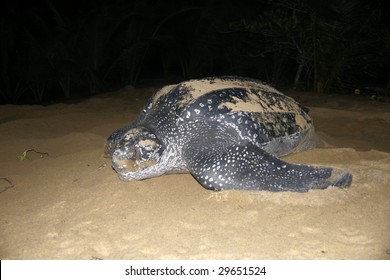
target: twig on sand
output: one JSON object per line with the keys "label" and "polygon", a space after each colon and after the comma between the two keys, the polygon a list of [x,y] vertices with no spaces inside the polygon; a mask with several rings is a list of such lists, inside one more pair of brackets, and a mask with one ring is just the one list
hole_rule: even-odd
{"label": "twig on sand", "polygon": [[97,168],[97,171],[99,171],[107,166],[106,165],[105,163],[101,165]]}
{"label": "twig on sand", "polygon": [[26,155],[30,152],[33,152],[40,155],[41,158],[45,156],[49,156],[50,155],[46,152],[41,152],[37,151],[34,149],[28,149],[26,150],[22,153],[22,154],[17,157],[18,159],[22,161],[27,160],[29,160],[29,157]]}
{"label": "twig on sand", "polygon": [[11,188],[15,186],[14,185],[10,180],[5,177],[0,177],[0,180],[2,180],[6,182],[8,184],[4,186],[0,186],[0,193],[2,193]]}

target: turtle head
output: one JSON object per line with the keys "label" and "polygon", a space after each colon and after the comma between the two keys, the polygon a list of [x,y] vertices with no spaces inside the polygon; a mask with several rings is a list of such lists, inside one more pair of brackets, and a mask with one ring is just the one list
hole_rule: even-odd
{"label": "turtle head", "polygon": [[112,165],[119,175],[120,178],[124,180],[141,180],[159,175],[157,165],[161,157],[163,151],[163,147],[155,134],[147,129],[142,127],[136,127],[138,128],[133,128],[122,134],[120,139],[118,139],[115,145],[115,148],[112,154]]}

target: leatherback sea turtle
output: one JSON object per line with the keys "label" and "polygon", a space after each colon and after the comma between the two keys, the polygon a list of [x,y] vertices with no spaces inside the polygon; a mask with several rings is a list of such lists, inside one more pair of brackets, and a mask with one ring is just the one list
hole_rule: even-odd
{"label": "leatherback sea turtle", "polygon": [[290,191],[305,192],[311,189],[324,189],[329,186],[346,187],[352,182],[352,175],[347,171],[330,168],[288,163],[276,157],[289,153],[302,151],[313,147],[316,143],[313,124],[305,109],[296,102],[265,83],[251,79],[227,76],[192,80],[173,85],[165,86],[155,93],[133,123],[116,131],[108,138],[105,148],[106,156],[112,156],[112,165],[122,180],[140,180],[168,173],[190,172],[202,186],[208,189],[217,190],[235,189],[246,190]]}

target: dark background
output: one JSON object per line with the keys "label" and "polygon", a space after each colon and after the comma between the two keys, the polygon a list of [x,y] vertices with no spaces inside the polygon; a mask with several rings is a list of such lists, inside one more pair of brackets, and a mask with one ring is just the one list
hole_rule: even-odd
{"label": "dark background", "polygon": [[21,1],[14,0],[0,6],[0,103],[31,103],[48,104],[54,102],[84,98],[105,91],[115,90],[127,85],[142,86],[160,85],[195,78],[218,75],[239,75],[260,79],[279,87],[314,91],[318,93],[334,92],[352,94],[356,88],[382,96],[389,95],[390,83],[390,25],[389,12],[385,5],[386,1],[352,0],[246,0],[182,1],[114,0],[108,1],[94,0],[64,1],[59,0]]}

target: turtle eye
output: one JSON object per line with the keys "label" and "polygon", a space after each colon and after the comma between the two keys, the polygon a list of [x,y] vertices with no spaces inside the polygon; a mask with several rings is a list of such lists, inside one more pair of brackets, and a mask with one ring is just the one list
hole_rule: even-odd
{"label": "turtle eye", "polygon": [[138,160],[139,156],[139,154],[140,154],[138,149],[134,147],[133,147],[129,148],[129,149],[127,153],[127,159],[132,160]]}

